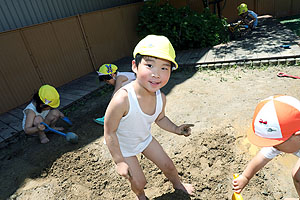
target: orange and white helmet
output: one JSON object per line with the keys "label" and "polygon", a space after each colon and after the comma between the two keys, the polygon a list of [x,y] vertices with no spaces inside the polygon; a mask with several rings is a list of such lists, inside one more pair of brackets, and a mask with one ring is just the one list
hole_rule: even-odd
{"label": "orange and white helmet", "polygon": [[284,142],[288,139],[295,133],[300,130],[300,101],[293,97],[289,96],[281,95],[272,96],[260,102],[256,107],[252,123],[252,128],[248,132],[248,137],[249,141],[255,145],[262,147],[274,146],[280,144]]}

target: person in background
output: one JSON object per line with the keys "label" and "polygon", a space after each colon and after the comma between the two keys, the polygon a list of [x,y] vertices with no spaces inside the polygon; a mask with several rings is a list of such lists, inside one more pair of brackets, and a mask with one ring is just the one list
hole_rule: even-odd
{"label": "person in background", "polygon": [[[131,72],[117,72],[118,68],[116,65],[112,64],[103,64],[99,69],[97,72],[98,76],[100,82],[104,81],[105,83],[115,86],[112,96],[123,86],[127,84],[136,79],[135,73]],[[105,116],[93,120],[97,123],[101,125],[104,125],[104,118]]]}
{"label": "person in background", "polygon": [[56,109],[60,104],[60,99],[59,95],[57,91],[53,86],[48,85],[44,85],[40,87],[38,92],[34,94],[31,103],[27,105],[27,106],[23,111],[24,115],[22,125],[24,132],[29,135],[38,135],[41,143],[48,143],[49,140],[44,131],[46,127],[40,123],[44,122],[51,127],[58,130],[63,130],[63,127],[55,127],[57,120],[64,117],[64,114],[57,109]]}
{"label": "person in background", "polygon": [[[252,122],[252,127],[248,132],[248,138],[251,143],[260,147],[263,147],[257,155],[250,161],[241,175],[232,181],[234,191],[237,193],[241,192],[255,174],[274,158],[281,153],[292,153],[300,158],[300,105],[300,101],[293,97],[282,95],[278,95],[276,96],[272,96],[262,101],[257,105]],[[300,194],[300,160],[299,158],[292,171],[292,175],[295,187],[299,197],[294,199],[299,200]],[[292,198],[287,198],[286,200],[291,199]]]}
{"label": "person in background", "polygon": [[258,24],[257,14],[254,12],[248,9],[247,5],[244,2],[237,7],[238,13],[238,15],[242,18],[241,20],[241,24],[248,30],[252,30],[256,28]]}

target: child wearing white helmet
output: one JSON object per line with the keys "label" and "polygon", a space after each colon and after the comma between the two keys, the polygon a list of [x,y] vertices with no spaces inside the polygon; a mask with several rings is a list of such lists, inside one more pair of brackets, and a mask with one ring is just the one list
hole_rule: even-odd
{"label": "child wearing white helmet", "polygon": [[257,14],[251,10],[250,11],[245,3],[241,3],[237,8],[238,12],[238,14],[242,19],[243,24],[247,26],[244,27],[248,27],[250,31],[250,29],[255,29],[253,28],[257,27],[258,21]]}
{"label": "child wearing white helmet", "polygon": [[118,174],[129,180],[132,190],[138,199],[143,200],[147,199],[144,190],[146,183],[146,178],[136,156],[141,153],[147,158],[156,164],[170,181],[175,189],[179,189],[183,191],[188,195],[193,194],[195,188],[190,184],[183,184],[180,180],[175,166],[172,161],[155,138],[151,134],[151,125],[154,121],[160,127],[165,130],[183,136],[190,136],[191,132],[190,128],[194,124],[183,124],[179,126],[175,125],[165,114],[166,96],[160,92],[161,88],[166,85],[170,77],[172,69],[175,70],[178,66],[175,60],[175,52],[173,47],[169,40],[165,36],[149,35],[137,44],[133,53],[134,59],[132,62],[132,69],[136,74],[136,80],[128,84],[117,91],[113,97],[106,111],[104,125],[104,137],[109,150],[116,165],[116,170]]}
{"label": "child wearing white helmet", "polygon": [[[248,132],[248,138],[251,143],[260,147],[264,147],[260,151],[249,163],[241,175],[232,182],[234,191],[239,194],[254,175],[276,156],[283,152],[288,153],[292,153],[300,158],[300,101],[290,96],[278,95],[276,96],[272,96],[262,101],[257,105],[252,122],[252,127]],[[300,160],[299,158],[292,171],[293,180],[297,192],[300,198]]]}
{"label": "child wearing white helmet", "polygon": [[37,134],[39,136],[40,142],[44,144],[50,142],[44,131],[46,127],[40,123],[43,122],[58,130],[62,130],[62,127],[55,127],[55,124],[58,119],[64,117],[64,114],[60,112],[57,108],[60,104],[60,98],[58,93],[56,89],[49,85],[42,85],[36,95],[35,93],[31,102],[23,111],[24,115],[22,125],[24,132],[29,135],[33,135]]}
{"label": "child wearing white helmet", "polygon": [[[97,72],[98,76],[100,82],[104,81],[105,82],[108,84],[115,86],[112,96],[123,86],[127,84],[136,79],[135,73],[131,72],[117,72],[118,68],[116,65],[112,64],[103,64],[99,69]],[[104,115],[103,117],[95,119],[93,120],[97,123],[101,125],[104,125]]]}

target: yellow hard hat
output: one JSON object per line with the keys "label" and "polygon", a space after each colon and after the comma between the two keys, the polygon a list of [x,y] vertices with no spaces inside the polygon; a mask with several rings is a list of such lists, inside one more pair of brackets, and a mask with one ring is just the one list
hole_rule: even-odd
{"label": "yellow hard hat", "polygon": [[178,64],[175,61],[175,57],[176,57],[174,48],[168,38],[164,36],[152,35],[148,35],[138,43],[134,50],[133,54],[134,58],[135,58],[137,54],[146,55],[155,57],[165,59],[173,63],[174,63],[175,67],[173,67],[173,70],[176,70],[178,68]]}
{"label": "yellow hard hat", "polygon": [[97,73],[98,73],[99,76],[104,75],[110,75],[116,73],[116,72],[118,68],[116,65],[112,64],[105,64],[101,65]]}
{"label": "yellow hard hat", "polygon": [[248,11],[247,5],[244,3],[241,4],[237,7],[238,11],[238,15],[240,15]]}
{"label": "yellow hard hat", "polygon": [[57,108],[60,104],[60,99],[59,95],[57,91],[53,86],[48,85],[45,85],[41,86],[38,93],[40,98],[44,104],[45,104],[53,108]]}

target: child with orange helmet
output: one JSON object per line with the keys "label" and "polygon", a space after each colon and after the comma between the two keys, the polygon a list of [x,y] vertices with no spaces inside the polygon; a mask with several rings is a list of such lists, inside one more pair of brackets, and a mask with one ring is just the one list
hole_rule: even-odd
{"label": "child with orange helmet", "polygon": [[144,190],[146,183],[146,178],[136,156],[141,153],[147,158],[157,165],[172,183],[174,188],[182,190],[188,194],[192,194],[195,188],[190,184],[183,184],[180,180],[178,173],[174,164],[158,142],[151,134],[151,125],[154,121],[160,127],[165,130],[183,136],[190,136],[192,124],[183,124],[179,126],[175,125],[165,114],[166,96],[160,92],[161,88],[166,85],[170,77],[172,69],[175,70],[178,66],[175,60],[175,51],[169,40],[165,36],[149,35],[138,43],[134,50],[133,54],[132,69],[136,75],[136,80],[128,84],[117,91],[113,97],[106,111],[104,123],[104,137],[109,150],[116,165],[116,170],[118,174],[128,179],[131,185],[131,189],[136,195],[137,199],[143,200],[147,199]]}
{"label": "child with orange helmet", "polygon": [[[232,182],[234,191],[239,194],[254,175],[276,156],[282,152],[288,153],[292,153],[300,158],[300,105],[300,101],[293,97],[282,95],[272,96],[262,101],[257,105],[252,122],[252,127],[248,132],[248,138],[251,143],[260,147],[264,147],[260,151],[249,163],[241,175]],[[292,170],[292,174],[295,187],[300,198],[300,159],[298,161]]]}
{"label": "child with orange helmet", "polygon": [[253,29],[258,26],[257,25],[258,23],[257,14],[251,10],[250,11],[245,3],[241,3],[237,8],[238,12],[238,15],[242,18],[242,22],[245,26],[247,28]]}
{"label": "child with orange helmet", "polygon": [[[99,69],[97,72],[98,76],[100,82],[104,81],[105,83],[115,86],[112,96],[123,86],[127,84],[136,79],[135,73],[131,72],[117,72],[118,68],[116,65],[112,64],[103,64]],[[104,118],[105,116],[93,120],[97,123],[101,125],[104,125]]]}
{"label": "child with orange helmet", "polygon": [[39,137],[41,143],[48,143],[49,140],[44,131],[46,127],[40,123],[43,122],[58,130],[62,130],[62,127],[55,127],[55,124],[59,118],[63,118],[64,114],[60,112],[57,108],[60,104],[60,98],[58,93],[56,89],[49,85],[44,85],[40,87],[38,92],[34,94],[33,98],[31,102],[23,111],[24,115],[22,125],[24,132],[29,135],[33,135],[37,134]]}

